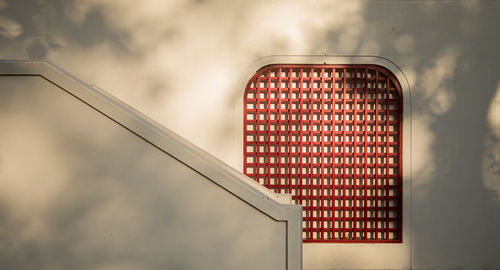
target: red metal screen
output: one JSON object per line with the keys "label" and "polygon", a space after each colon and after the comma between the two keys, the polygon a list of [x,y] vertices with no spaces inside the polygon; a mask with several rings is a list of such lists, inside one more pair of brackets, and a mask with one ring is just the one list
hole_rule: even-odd
{"label": "red metal screen", "polygon": [[402,242],[402,99],[400,86],[394,75],[384,68],[373,65],[268,65],[257,71],[247,85],[244,100],[244,173],[274,191],[291,193],[294,202],[303,206],[303,242]]}

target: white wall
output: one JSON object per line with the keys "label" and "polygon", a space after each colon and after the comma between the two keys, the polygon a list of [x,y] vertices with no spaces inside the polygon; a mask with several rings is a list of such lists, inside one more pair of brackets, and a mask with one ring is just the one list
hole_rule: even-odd
{"label": "white wall", "polygon": [[[500,92],[499,46],[500,3],[496,1],[318,1],[304,3],[297,1],[140,1],[50,1],[0,0],[0,59],[47,59],[70,71],[85,81],[98,85],[236,168],[241,169],[239,115],[242,80],[256,61],[266,56],[298,54],[317,55],[371,55],[387,58],[401,68],[409,83],[412,103],[412,132],[403,139],[411,141],[411,223],[404,233],[411,237],[411,249],[403,264],[417,268],[475,268],[500,267],[500,209],[500,172],[499,168],[500,144],[498,97]],[[360,261],[371,262],[379,257],[374,253],[362,253],[353,258],[349,252],[332,254],[326,248],[306,244],[304,248],[304,269],[331,269],[339,266],[337,258],[342,258],[342,265],[356,266]],[[348,245],[340,245],[334,250],[353,249]]]}
{"label": "white wall", "polygon": [[301,259],[300,234],[300,207],[278,203],[270,192],[262,192],[203,152],[150,122],[146,121],[122,104],[47,65],[39,63],[0,63],[0,185],[0,265],[6,269],[281,269],[300,269]]}

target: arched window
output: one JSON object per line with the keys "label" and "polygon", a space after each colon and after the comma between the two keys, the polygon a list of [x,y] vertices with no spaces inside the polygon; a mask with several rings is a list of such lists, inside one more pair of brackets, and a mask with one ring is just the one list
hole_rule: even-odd
{"label": "arched window", "polygon": [[303,242],[402,242],[402,103],[401,87],[394,75],[385,68],[374,65],[323,65],[287,64],[266,66],[257,71],[247,84],[244,97],[244,173],[275,192],[291,193],[294,202],[303,206]]}

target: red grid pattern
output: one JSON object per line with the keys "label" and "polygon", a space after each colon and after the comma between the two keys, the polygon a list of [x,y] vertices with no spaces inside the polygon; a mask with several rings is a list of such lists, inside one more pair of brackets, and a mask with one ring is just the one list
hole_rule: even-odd
{"label": "red grid pattern", "polygon": [[402,242],[402,99],[400,86],[393,74],[381,67],[373,65],[268,65],[258,71],[247,84],[244,100],[244,173],[277,193],[291,193],[294,202],[303,206],[303,242]]}

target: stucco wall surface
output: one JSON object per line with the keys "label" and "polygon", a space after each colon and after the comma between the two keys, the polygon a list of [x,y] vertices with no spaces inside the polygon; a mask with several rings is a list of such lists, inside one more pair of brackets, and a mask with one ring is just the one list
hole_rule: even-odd
{"label": "stucco wall surface", "polygon": [[85,81],[104,89],[238,170],[242,168],[241,135],[242,96],[246,79],[259,68],[259,63],[267,63],[277,55],[310,55],[330,57],[367,56],[385,59],[397,66],[406,81],[411,110],[406,123],[411,123],[411,130],[405,133],[403,141],[409,145],[405,178],[410,188],[404,197],[407,210],[403,244],[387,246],[399,255],[392,256],[380,245],[359,247],[345,244],[304,244],[304,269],[368,268],[465,269],[500,268],[500,165],[500,83],[499,52],[500,2],[492,0],[430,1],[237,1],[221,0],[213,1],[163,0],[129,1],[76,0],[62,1],[2,0],[0,4],[0,59],[37,59],[50,60]]}

